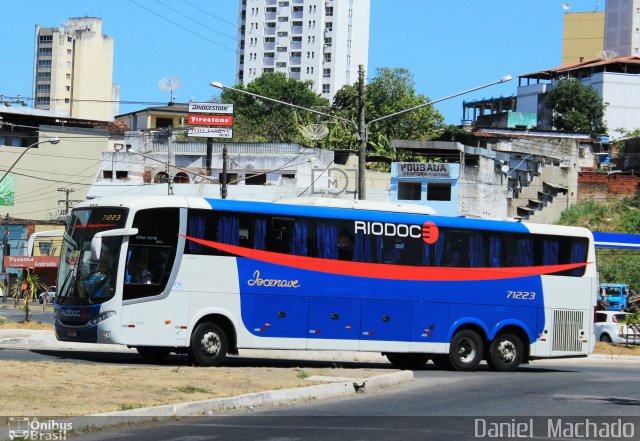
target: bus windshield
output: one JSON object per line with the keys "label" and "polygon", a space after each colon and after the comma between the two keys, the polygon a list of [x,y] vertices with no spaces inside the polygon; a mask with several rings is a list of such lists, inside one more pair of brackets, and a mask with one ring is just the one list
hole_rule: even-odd
{"label": "bus windshield", "polygon": [[61,253],[57,285],[58,287],[57,302],[78,305],[93,303],[101,303],[113,297],[116,285],[116,274],[122,241],[122,237],[103,237],[100,259],[94,260],[91,256],[91,242],[96,233],[124,227],[128,210],[122,208],[97,207],[73,210],[65,233]]}

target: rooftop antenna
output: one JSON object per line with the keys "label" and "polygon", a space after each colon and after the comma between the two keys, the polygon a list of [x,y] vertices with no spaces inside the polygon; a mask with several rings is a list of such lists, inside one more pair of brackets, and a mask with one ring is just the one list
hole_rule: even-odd
{"label": "rooftop antenna", "polygon": [[315,141],[320,140],[324,138],[329,134],[329,130],[327,126],[322,124],[309,124],[311,125],[304,126],[301,130],[301,134],[306,138],[310,140]]}
{"label": "rooftop antenna", "polygon": [[570,3],[563,3],[562,8],[563,10],[568,11],[571,7]]}
{"label": "rooftop antenna", "polygon": [[178,76],[173,76],[169,77],[166,77],[160,80],[158,86],[160,90],[170,91],[170,102],[172,103],[174,102],[173,91],[177,90],[182,84],[182,79]]}

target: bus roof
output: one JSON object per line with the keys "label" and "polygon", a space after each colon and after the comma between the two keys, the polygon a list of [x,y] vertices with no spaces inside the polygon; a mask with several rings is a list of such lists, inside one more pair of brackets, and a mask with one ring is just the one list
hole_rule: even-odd
{"label": "bus roof", "polygon": [[480,230],[574,236],[592,238],[591,232],[585,228],[517,222],[506,220],[493,220],[477,218],[453,217],[432,215],[433,210],[427,207],[410,204],[401,204],[366,201],[351,201],[339,202],[322,198],[304,198],[283,200],[278,202],[239,200],[176,196],[129,196],[127,197],[108,197],[86,201],[78,205],[77,208],[85,208],[93,205],[130,207],[134,209],[161,207],[184,207],[198,209],[210,209],[224,211],[253,213],[269,215],[294,216],[321,218],[413,224],[422,224],[429,221],[443,227],[476,229]]}

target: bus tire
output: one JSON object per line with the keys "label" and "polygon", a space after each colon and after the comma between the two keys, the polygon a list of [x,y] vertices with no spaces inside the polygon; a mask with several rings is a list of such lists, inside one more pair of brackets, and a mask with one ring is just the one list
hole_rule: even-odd
{"label": "bus tire", "polygon": [[206,367],[219,366],[225,358],[228,350],[228,338],[222,328],[215,323],[207,322],[203,322],[196,327],[192,335],[190,351],[189,355],[192,362],[197,366]]}
{"label": "bus tire", "polygon": [[385,353],[385,355],[389,361],[391,363],[396,367],[402,370],[413,370],[418,369],[424,366],[429,360],[429,356],[425,354],[407,353]]}
{"label": "bus tire", "polygon": [[171,348],[165,347],[155,347],[143,346],[139,346],[135,348],[141,356],[147,360],[153,362],[157,362],[161,361],[167,357],[171,352]]}
{"label": "bus tire", "polygon": [[475,371],[483,358],[483,344],[482,339],[474,330],[465,329],[456,333],[451,340],[449,353],[448,355],[449,361],[453,369],[457,371]]}
{"label": "bus tire", "polygon": [[506,372],[511,372],[516,370],[522,362],[524,353],[524,349],[523,344],[519,337],[513,334],[506,333],[497,336],[491,343],[487,360],[488,365],[495,371]]}
{"label": "bus tire", "polygon": [[612,341],[611,337],[607,334],[605,333],[606,334],[602,334],[600,338],[600,342],[602,342],[611,343]]}

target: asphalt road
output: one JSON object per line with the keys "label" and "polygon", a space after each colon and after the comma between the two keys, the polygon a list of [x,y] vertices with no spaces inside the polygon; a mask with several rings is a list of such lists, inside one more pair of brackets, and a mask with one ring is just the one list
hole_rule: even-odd
{"label": "asphalt road", "polygon": [[[53,310],[51,306],[46,307],[44,314],[42,311],[42,305],[37,302],[32,302],[30,305],[30,319],[33,321],[51,324],[53,325],[54,321]],[[0,316],[5,317],[12,321],[16,322],[23,321],[25,317],[25,312],[22,308],[23,304],[20,304],[18,309],[14,309],[13,304],[13,299],[8,299],[6,303],[0,303]]]}
{"label": "asphalt road", "polygon": [[[455,440],[478,439],[476,432],[495,422],[507,424],[529,424],[537,437],[547,439],[549,424],[591,421],[609,425],[622,418],[622,423],[630,423],[635,431],[632,439],[640,439],[640,365],[539,364],[524,367],[513,373],[496,373],[484,367],[473,373],[439,371],[432,365],[415,372],[415,381],[389,389],[366,393],[352,397],[261,409],[230,411],[209,416],[162,420],[150,425],[103,431],[93,434],[82,434],[82,440],[109,440],[114,439],[172,441],[203,440],[290,441],[299,440]],[[561,439],[574,439],[563,435]]]}

